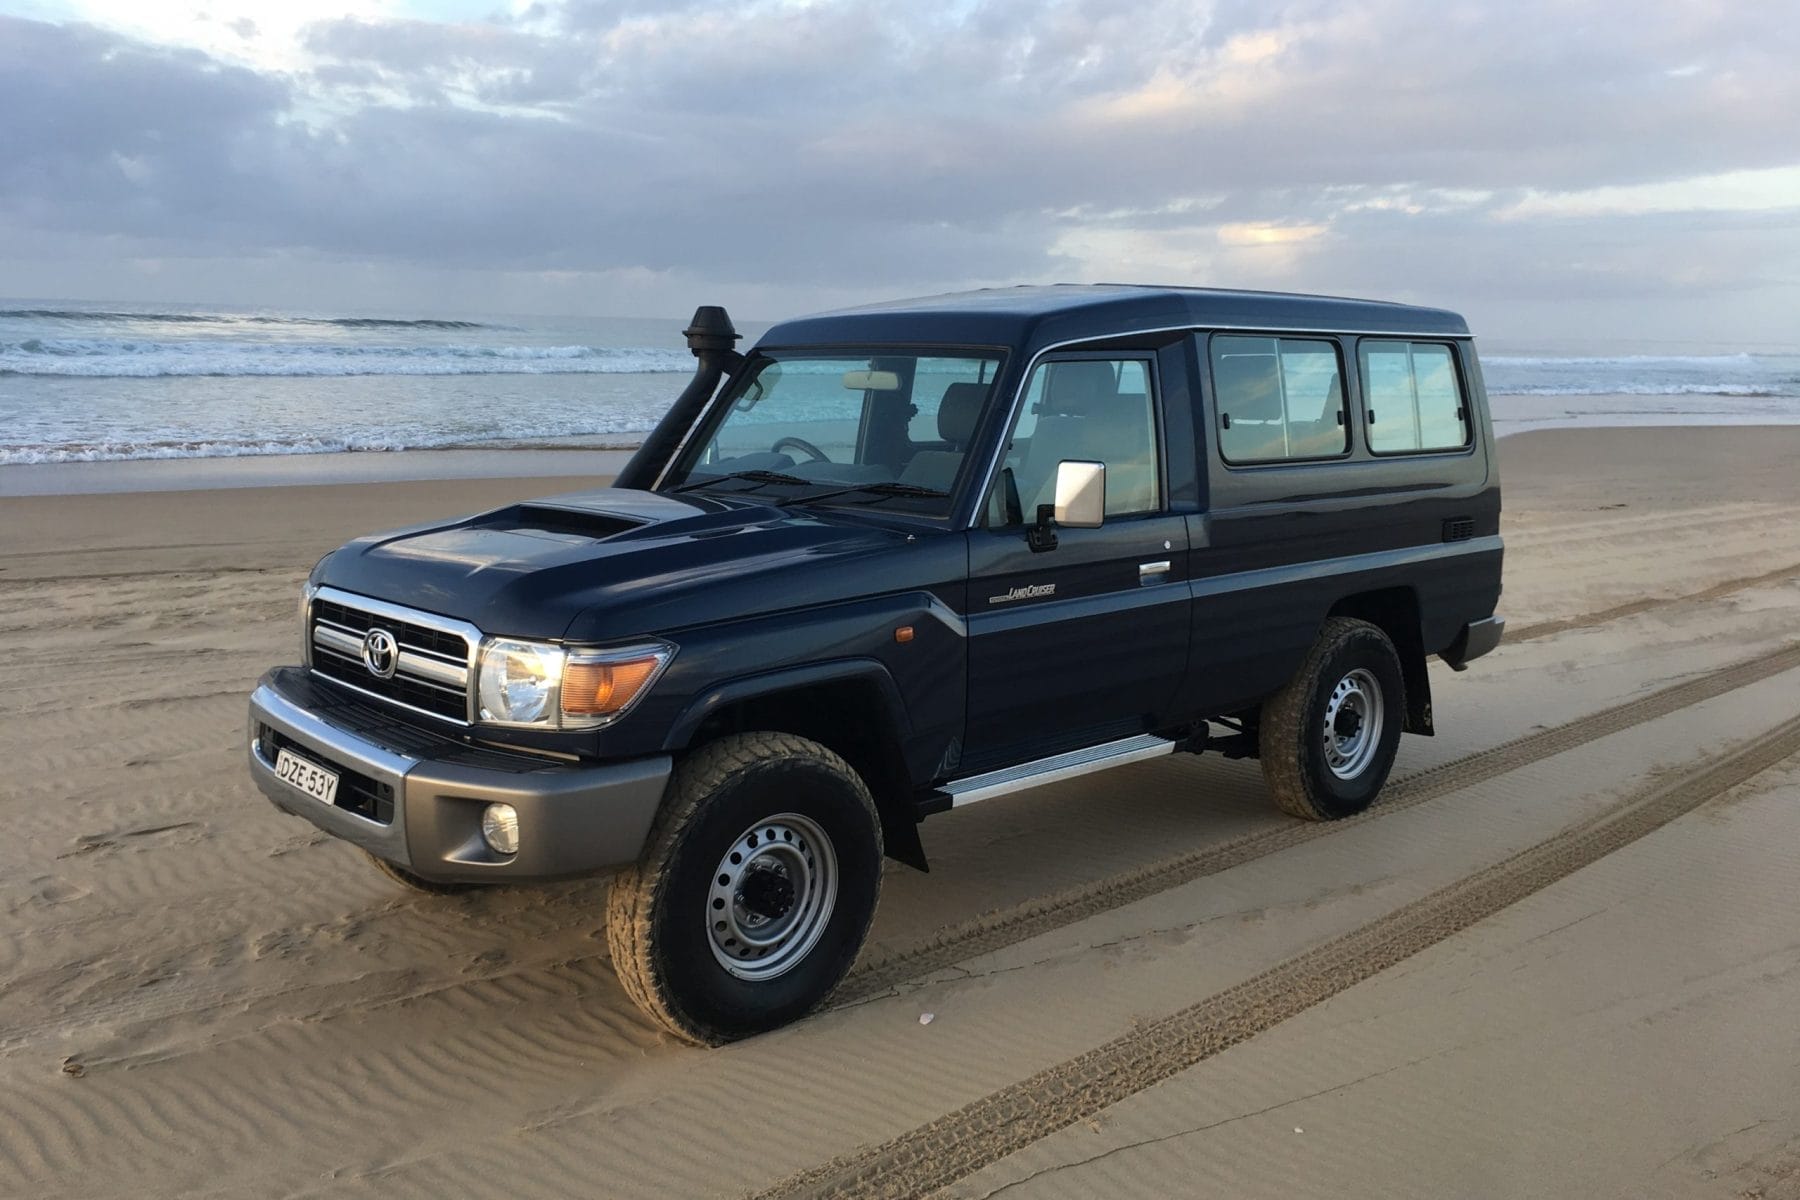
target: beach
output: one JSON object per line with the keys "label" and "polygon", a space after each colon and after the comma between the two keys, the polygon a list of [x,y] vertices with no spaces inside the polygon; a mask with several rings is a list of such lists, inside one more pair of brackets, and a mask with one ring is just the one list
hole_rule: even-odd
{"label": "beach", "polygon": [[[468,313],[453,319],[360,313],[0,299],[0,469],[0,494],[33,490],[146,490],[190,478],[197,487],[316,481],[345,482],[500,471],[536,474],[551,469],[490,451],[501,449],[616,451],[640,442],[694,370],[679,318],[609,318]],[[1800,353],[1788,343],[1703,343],[1563,338],[1538,343],[1481,338],[1479,352],[1496,435],[1548,428],[1636,425],[1776,425],[1800,423]],[[741,348],[752,347],[767,325],[740,319]],[[133,470],[80,470],[101,463],[135,463]]]}
{"label": "beach", "polygon": [[1181,754],[994,800],[926,822],[930,875],[891,863],[865,956],[827,1010],[785,1030],[712,1052],[678,1044],[645,1022],[611,976],[603,929],[604,880],[434,897],[399,891],[353,849],[270,807],[245,772],[244,701],[262,670],[298,657],[297,589],[315,559],[350,536],[599,483],[623,460],[613,449],[452,451],[0,466],[0,819],[0,1196],[468,1196],[1009,1195],[1800,1197],[1800,756],[1800,426],[1533,429],[1500,439],[1508,640],[1462,674],[1432,663],[1437,737],[1404,739],[1387,797],[1365,816],[1321,827],[1285,819],[1268,803],[1255,763]]}

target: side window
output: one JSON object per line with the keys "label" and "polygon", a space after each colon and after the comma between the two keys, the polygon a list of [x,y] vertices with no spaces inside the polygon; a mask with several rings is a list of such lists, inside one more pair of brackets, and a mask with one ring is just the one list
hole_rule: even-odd
{"label": "side window", "polygon": [[1153,392],[1146,362],[1136,359],[1080,359],[1040,363],[1027,383],[1024,402],[1012,432],[988,508],[989,524],[1008,524],[1014,512],[1007,493],[1008,474],[1017,500],[1016,515],[1029,523],[1040,505],[1053,503],[1057,465],[1064,460],[1099,461],[1107,465],[1105,514],[1110,518],[1161,510],[1162,488]]}
{"label": "side window", "polygon": [[975,358],[935,358],[921,357],[917,363],[910,400],[915,410],[908,423],[908,436],[915,445],[939,443],[943,439],[937,415],[943,396],[951,385],[959,383],[991,383],[995,365],[992,360]]}
{"label": "side window", "polygon": [[1402,453],[1460,449],[1470,444],[1468,412],[1450,347],[1442,344],[1380,341],[1364,341],[1359,352],[1370,450],[1376,453]]}
{"label": "side window", "polygon": [[1326,458],[1344,454],[1350,445],[1340,362],[1335,344],[1323,340],[1219,335],[1212,338],[1210,352],[1221,454],[1228,463],[1245,464]]}

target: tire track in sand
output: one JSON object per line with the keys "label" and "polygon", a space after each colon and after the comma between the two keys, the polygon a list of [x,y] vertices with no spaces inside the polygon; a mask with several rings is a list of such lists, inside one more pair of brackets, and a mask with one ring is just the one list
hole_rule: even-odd
{"label": "tire track in sand", "polygon": [[1375,807],[1340,821],[1285,824],[983,915],[951,927],[928,943],[854,970],[832,1002],[840,1007],[880,995],[907,981],[1173,888],[1360,823],[1416,806],[1800,666],[1800,642],[1772,654],[1749,659],[1604,710],[1417,773],[1387,788]]}
{"label": "tire track in sand", "polygon": [[[1419,772],[1389,786],[1372,809],[1344,820],[1282,824],[988,912],[946,928],[924,943],[857,965],[827,1006],[846,1007],[880,997],[916,979],[1139,900],[1362,822],[1405,810],[1663,716],[1800,667],[1800,641],[1776,652],[1739,662],[1612,707]],[[86,1052],[82,1058],[89,1070],[114,1069],[218,1050],[223,1044],[255,1037],[267,1023],[317,1025],[430,999],[459,1000],[479,1009],[519,989],[559,993],[568,974],[611,960],[603,947],[592,954],[554,955],[553,961],[509,964],[487,973],[464,966],[453,979],[418,979],[418,960],[410,959],[380,987],[371,978],[334,1000],[316,978],[295,989],[293,982],[202,993],[212,985],[198,978],[191,989],[180,978],[152,991],[136,990],[111,1000],[95,997],[79,1008],[79,1025],[100,1021],[163,1027],[178,1014],[189,1018],[256,1009],[264,1018],[246,1028],[219,1029],[209,1017],[204,1038],[185,1045],[159,1045],[156,1052]],[[31,1036],[68,1032],[77,1012],[32,1022]],[[363,918],[373,926],[392,914]]]}
{"label": "tire track in sand", "polygon": [[1691,603],[1705,603],[1755,587],[1800,578],[1800,562],[1751,576],[1729,579],[1699,591],[1676,596],[1646,598],[1577,616],[1540,621],[1508,632],[1504,642],[1512,643],[1533,640],[1575,630],[1590,628],[1662,608]]}
{"label": "tire track in sand", "polygon": [[[948,927],[926,942],[856,966],[827,1005],[840,1008],[868,1001],[936,971],[1369,820],[1405,810],[1799,667],[1800,642],[1776,652],[1742,661],[1581,718],[1430,768],[1389,786],[1375,807],[1342,821],[1286,823],[983,914]],[[272,1021],[301,1020],[311,1026],[436,997],[462,996],[478,1006],[498,989],[557,990],[567,972],[609,959],[603,948],[595,953],[513,965],[490,972],[464,971],[450,980],[411,979],[416,963],[396,974],[394,988],[353,989],[348,997],[332,1000],[317,986],[242,987],[221,994],[197,995],[179,985],[85,1005],[83,1023],[102,1018],[147,1023],[256,1006]],[[89,1069],[106,1070],[218,1050],[223,1044],[254,1036],[261,1026],[227,1032],[211,1028],[206,1039],[180,1048],[165,1046],[146,1056],[125,1052],[84,1056]],[[30,1028],[34,1036],[67,1027],[67,1015],[54,1015]],[[292,999],[299,1009],[289,1012],[282,1002]]]}
{"label": "tire track in sand", "polygon": [[833,1159],[757,1193],[758,1200],[780,1197],[911,1197],[933,1192],[1234,1046],[1421,952],[1638,840],[1800,751],[1799,716],[1660,785],[1652,785],[1519,853],[1268,970],[1262,974],[880,1144]]}

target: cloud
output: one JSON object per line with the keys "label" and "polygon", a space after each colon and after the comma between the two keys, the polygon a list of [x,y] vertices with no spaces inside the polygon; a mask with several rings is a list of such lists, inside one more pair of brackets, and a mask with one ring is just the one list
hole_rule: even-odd
{"label": "cloud", "polygon": [[1420,296],[1461,307],[1485,297],[1511,312],[1535,291],[1632,302],[1647,291],[1732,287],[1703,255],[1765,238],[1740,289],[1795,289],[1800,266],[1788,199],[1800,152],[1773,113],[1800,110],[1792,49],[1755,14],[1655,0],[1628,21],[1595,0],[1526,0],[1502,10],[1472,3],[1203,0],[958,0],[897,6],[883,0],[630,3],[576,0],[449,22],[361,13],[302,26],[279,53],[283,68],[244,65],[109,29],[0,18],[0,107],[30,116],[0,128],[0,261],[52,232],[81,253],[179,260],[287,259],[513,279],[587,279],[600,289],[716,286],[791,305],[987,282],[1120,276]]}
{"label": "cloud", "polygon": [[1494,215],[1506,220],[1524,220],[1540,217],[1625,215],[1724,211],[1763,212],[1800,209],[1800,165],[1733,172],[1658,183],[1608,186],[1561,192],[1532,191]]}
{"label": "cloud", "polygon": [[158,48],[82,26],[62,27],[0,18],[0,109],[9,115],[0,131],[0,214],[17,226],[151,237],[201,236],[219,222],[236,223],[242,215],[230,201],[242,186],[260,187],[263,145],[280,135],[280,120],[292,101],[286,82],[241,68],[224,67],[199,52]]}

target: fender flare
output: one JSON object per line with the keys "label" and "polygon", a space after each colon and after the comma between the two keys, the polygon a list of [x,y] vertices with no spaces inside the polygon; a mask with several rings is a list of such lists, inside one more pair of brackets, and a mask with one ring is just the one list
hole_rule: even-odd
{"label": "fender flare", "polygon": [[899,689],[886,667],[876,659],[861,658],[830,661],[780,669],[737,678],[703,692],[686,706],[665,735],[663,750],[672,751],[684,750],[705,720],[722,708],[743,701],[828,683],[859,682],[873,684],[887,714],[897,741],[902,741],[912,728]]}
{"label": "fender flare", "polygon": [[[677,753],[686,748],[707,718],[729,705],[826,684],[851,682],[872,685],[887,719],[888,748],[904,772],[902,747],[912,728],[901,693],[886,667],[875,659],[861,658],[831,661],[769,671],[728,681],[701,694],[682,711],[665,737],[664,750]],[[884,798],[880,790],[876,794],[886,855],[922,871],[930,870],[917,829],[919,817],[904,788],[902,793]]]}

